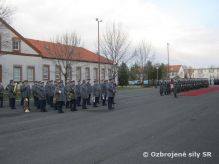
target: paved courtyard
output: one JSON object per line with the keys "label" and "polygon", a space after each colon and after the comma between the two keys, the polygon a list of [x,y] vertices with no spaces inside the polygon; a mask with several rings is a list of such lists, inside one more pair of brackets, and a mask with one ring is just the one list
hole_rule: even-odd
{"label": "paved courtyard", "polygon": [[[23,113],[21,108],[14,110],[5,108],[0,110],[0,164],[166,164],[215,164],[219,163],[219,92],[212,92],[201,96],[193,97],[180,97],[176,99],[171,96],[158,96],[158,89],[145,89],[127,90],[119,92],[116,98],[116,109],[112,111],[108,111],[106,107],[90,108],[86,111],[82,110],[75,112],[71,112],[65,109],[65,114],[59,114],[55,111],[51,109],[45,113],[41,113],[35,110],[30,113]],[[184,157],[175,157],[184,154]],[[176,153],[174,157],[169,155]]]}

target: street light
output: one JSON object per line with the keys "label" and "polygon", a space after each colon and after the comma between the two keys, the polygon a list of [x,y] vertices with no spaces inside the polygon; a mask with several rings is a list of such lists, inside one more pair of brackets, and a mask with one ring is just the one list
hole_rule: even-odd
{"label": "street light", "polygon": [[167,73],[168,80],[170,78],[169,65],[169,49],[170,43],[167,43],[167,50],[168,64],[168,73],[167,71],[168,75]]}
{"label": "street light", "polygon": [[100,85],[100,48],[99,35],[99,23],[103,21],[98,19],[100,18],[96,18],[96,20],[98,23],[98,53],[99,57],[98,66],[98,73],[99,77],[98,78],[99,80],[98,81]]}

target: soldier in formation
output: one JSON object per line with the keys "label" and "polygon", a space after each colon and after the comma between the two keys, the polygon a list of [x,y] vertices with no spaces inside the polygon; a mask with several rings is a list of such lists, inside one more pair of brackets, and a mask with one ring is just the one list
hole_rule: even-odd
{"label": "soldier in formation", "polygon": [[[32,89],[26,80],[20,85],[21,105],[23,105],[25,111],[30,109],[30,103],[29,105],[31,94],[32,93],[34,103],[33,103],[36,108],[42,112],[47,112],[46,108],[47,104],[51,107],[58,111],[58,113],[63,113],[63,106],[65,105],[66,108],[70,108],[71,111],[77,111],[77,107],[81,105],[81,99],[82,101],[82,109],[87,109],[87,105],[91,105],[91,98],[92,100],[93,107],[97,107],[101,100],[104,107],[108,100],[108,109],[113,109],[113,103],[116,90],[114,83],[112,78],[109,83],[107,80],[102,80],[100,84],[95,79],[93,85],[90,84],[90,79],[82,80],[82,85],[79,80],[77,86],[74,81],[69,81],[65,86],[62,80],[53,82],[54,81],[47,81],[45,86],[44,82],[38,81],[33,82]],[[13,109],[15,109],[15,100],[17,92],[18,84],[11,80],[9,84],[8,84],[6,88],[7,94],[9,98],[9,106]],[[0,107],[4,106],[3,105],[3,100],[4,88],[0,83]]]}
{"label": "soldier in formation", "polygon": [[185,91],[189,91],[194,89],[207,88],[209,86],[209,82],[208,79],[179,79],[175,80],[164,80],[160,82],[160,95],[170,95],[172,91],[174,93],[174,97],[177,97],[177,93],[183,92]]}

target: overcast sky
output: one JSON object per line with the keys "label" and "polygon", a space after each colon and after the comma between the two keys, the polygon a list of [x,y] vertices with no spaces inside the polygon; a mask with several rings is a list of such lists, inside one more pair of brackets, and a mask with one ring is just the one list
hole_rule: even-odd
{"label": "overcast sky", "polygon": [[123,28],[129,35],[130,39],[134,45],[143,40],[151,42],[156,52],[155,62],[160,62],[167,63],[167,42],[170,43],[170,64],[181,64],[196,67],[200,67],[219,66],[219,0],[61,0],[7,0],[7,2],[15,7],[16,11],[11,24],[19,33],[25,37],[42,40],[49,40],[55,36],[64,32],[75,32],[79,34],[84,42],[83,46],[92,51],[96,52],[97,32],[97,22],[94,20],[98,17],[104,21],[100,25],[100,33],[105,31],[107,25],[111,22],[117,22],[122,24]]}

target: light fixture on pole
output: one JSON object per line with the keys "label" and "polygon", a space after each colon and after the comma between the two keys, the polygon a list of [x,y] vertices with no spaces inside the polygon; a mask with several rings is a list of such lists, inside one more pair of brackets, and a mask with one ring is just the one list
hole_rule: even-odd
{"label": "light fixture on pole", "polygon": [[168,80],[170,78],[169,65],[169,49],[170,43],[167,43],[167,50],[168,64],[167,74]]}
{"label": "light fixture on pole", "polygon": [[98,19],[100,18],[96,18],[96,20],[98,23],[98,61],[99,59],[98,64],[98,81],[100,85],[100,45],[99,32],[99,23],[103,21]]}

